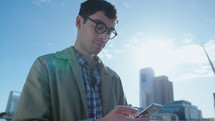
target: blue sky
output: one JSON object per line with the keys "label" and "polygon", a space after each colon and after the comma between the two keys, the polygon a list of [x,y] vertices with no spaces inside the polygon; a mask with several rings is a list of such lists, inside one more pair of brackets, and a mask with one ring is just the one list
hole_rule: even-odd
{"label": "blue sky", "polygon": [[[117,26],[118,35],[115,39],[110,41],[100,55],[104,63],[116,71],[121,77],[126,95],[129,103],[135,106],[139,106],[139,72],[141,68],[152,67],[155,71],[156,76],[163,75],[168,76],[169,80],[173,82],[174,94],[175,100],[185,100],[189,101],[203,111],[203,117],[215,117],[213,97],[212,93],[215,93],[215,77],[209,65],[208,61],[200,44],[204,44],[207,51],[213,63],[215,64],[215,6],[215,0],[121,0],[109,0],[118,8],[119,22]],[[30,68],[36,57],[61,50],[74,44],[77,32],[75,25],[76,14],[78,14],[79,6],[82,0],[0,0],[0,50],[1,54],[0,59],[0,73],[1,77],[0,82],[1,87],[0,90],[1,94],[0,99],[0,112],[5,111],[10,90],[21,91]]]}

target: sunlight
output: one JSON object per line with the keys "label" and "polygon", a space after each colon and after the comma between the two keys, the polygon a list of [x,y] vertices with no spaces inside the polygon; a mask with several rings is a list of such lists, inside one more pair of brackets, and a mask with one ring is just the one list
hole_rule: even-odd
{"label": "sunlight", "polygon": [[174,67],[176,61],[174,59],[176,58],[173,58],[173,47],[171,43],[172,42],[162,41],[152,41],[154,42],[145,43],[140,46],[137,51],[138,51],[136,56],[135,57],[137,61],[138,66],[142,68],[147,67],[151,67],[155,70],[155,74],[162,75],[169,73]]}

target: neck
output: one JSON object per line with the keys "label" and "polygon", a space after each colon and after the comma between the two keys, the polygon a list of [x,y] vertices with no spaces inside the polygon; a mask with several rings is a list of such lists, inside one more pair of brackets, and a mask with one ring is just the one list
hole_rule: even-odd
{"label": "neck", "polygon": [[96,56],[95,54],[91,54],[85,53],[82,51],[81,50],[79,47],[75,46],[74,46],[76,50],[80,53],[85,57],[87,57],[85,58],[89,61],[90,65],[94,65],[97,61]]}
{"label": "neck", "polygon": [[92,54],[90,57],[89,59],[88,57],[88,59],[90,63],[90,65],[95,65],[97,61],[96,55]]}

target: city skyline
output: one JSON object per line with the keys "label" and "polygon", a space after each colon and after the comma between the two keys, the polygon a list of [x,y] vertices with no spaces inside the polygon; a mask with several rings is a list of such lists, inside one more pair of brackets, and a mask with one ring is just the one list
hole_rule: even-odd
{"label": "city skyline", "polygon": [[[141,68],[152,67],[155,71],[155,76],[164,75],[168,76],[169,80],[173,82],[174,90],[174,100],[187,100],[198,107],[202,111],[203,117],[215,117],[213,94],[215,91],[215,78],[207,58],[201,45],[203,44],[213,64],[215,63],[215,7],[215,0],[149,0],[107,0],[116,5],[118,10],[119,22],[116,28],[118,35],[115,39],[109,42],[99,56],[105,64],[117,72],[121,78],[125,93],[129,103],[135,106],[139,106],[139,72]],[[0,60],[0,70],[1,78],[0,83],[1,87],[0,90],[1,94],[0,99],[0,112],[5,111],[8,96],[11,90],[21,91],[26,79],[28,73],[35,59],[39,56],[59,51],[74,44],[77,32],[75,24],[75,20],[79,9],[80,4],[84,0],[78,0],[74,1],[68,0],[30,0],[26,1],[18,0],[0,0],[0,13],[1,19],[0,26],[0,49],[1,53]]]}
{"label": "city skyline", "polygon": [[162,104],[162,105],[174,102],[174,93],[173,88],[174,90],[173,83],[167,78],[169,77],[165,75],[155,76],[155,72],[153,68],[149,67],[145,68],[143,68],[140,70],[139,77],[140,77],[139,82],[140,82],[139,84],[140,88],[139,92],[140,94],[139,98],[140,106],[141,108],[145,108],[151,104],[154,103]]}
{"label": "city skyline", "polygon": [[173,82],[169,81],[168,76],[165,75],[155,76],[155,72],[153,68],[149,67],[145,68],[142,68],[139,73],[140,81],[139,79],[140,85],[140,98],[139,96],[140,104],[140,108],[145,108],[154,103],[160,104],[164,106],[158,114],[156,112],[155,117],[160,118],[162,118],[159,120],[171,118],[168,120],[176,120],[173,114],[176,114],[179,119],[182,120],[198,120],[202,121],[202,111],[197,108],[199,107],[191,104],[193,103],[188,100],[174,100]]}

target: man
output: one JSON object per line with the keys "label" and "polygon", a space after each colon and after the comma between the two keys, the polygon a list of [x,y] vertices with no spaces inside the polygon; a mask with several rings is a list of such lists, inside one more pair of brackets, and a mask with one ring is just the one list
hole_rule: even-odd
{"label": "man", "polygon": [[125,121],[146,120],[150,120],[147,118],[141,118],[133,119],[127,116],[130,114],[135,114],[136,110],[131,107],[127,106],[127,102],[124,94],[121,81],[118,75],[108,67],[104,65],[97,55],[102,50],[109,39],[113,39],[117,34],[115,27],[117,20],[117,13],[115,7],[105,0],[87,0],[81,4],[79,14],[76,19],[76,25],[78,32],[76,41],[74,46],[72,46],[62,51],[40,57],[36,59],[30,71],[23,89],[19,105],[12,121],[24,121],[28,120],[35,121],[73,121],[86,120],[93,121],[91,120],[104,121]]}

